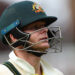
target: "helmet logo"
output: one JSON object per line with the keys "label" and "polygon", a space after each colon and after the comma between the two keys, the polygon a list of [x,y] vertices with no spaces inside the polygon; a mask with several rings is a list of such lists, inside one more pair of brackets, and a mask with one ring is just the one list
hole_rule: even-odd
{"label": "helmet logo", "polygon": [[41,12],[45,12],[43,10],[39,5],[39,4],[34,3],[32,7],[33,7],[33,11],[37,12],[35,13]]}

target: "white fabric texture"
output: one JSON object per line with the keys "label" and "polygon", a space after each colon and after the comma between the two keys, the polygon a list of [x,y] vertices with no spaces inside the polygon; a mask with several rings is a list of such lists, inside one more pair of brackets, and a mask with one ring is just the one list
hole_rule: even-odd
{"label": "white fabric texture", "polygon": [[[11,58],[7,61],[10,61],[21,74],[22,75],[36,75],[35,72],[35,70],[33,66],[26,61],[16,56],[14,52],[13,51],[9,54],[9,58]],[[63,75],[63,73],[58,70],[59,69],[54,68],[46,63],[45,61],[41,59],[40,62],[41,65],[43,70],[43,75]],[[1,64],[0,67],[0,75],[13,75],[13,73],[5,66]]]}

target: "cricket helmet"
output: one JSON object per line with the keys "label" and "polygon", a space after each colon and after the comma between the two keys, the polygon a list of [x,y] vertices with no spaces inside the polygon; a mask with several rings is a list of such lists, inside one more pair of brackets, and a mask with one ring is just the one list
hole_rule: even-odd
{"label": "cricket helmet", "polygon": [[[31,1],[21,1],[23,2],[19,2],[12,5],[6,8],[6,9],[3,13],[0,18],[0,39],[2,40],[6,34],[9,34],[7,33],[12,32],[12,34],[14,34],[16,38],[17,36],[18,40],[19,38],[24,37],[22,40],[24,39],[28,40],[30,36],[31,35],[24,33],[26,34],[23,33],[22,35],[22,33],[19,29],[23,28],[23,27],[28,25],[34,22],[39,21],[41,20],[46,22],[46,26],[47,26],[56,21],[57,19],[57,17],[51,16],[47,16],[43,9],[40,7],[41,6],[36,3]],[[12,44],[12,45],[16,47],[17,45],[24,44],[22,43],[17,41],[16,43]],[[7,41],[9,44],[8,40]],[[12,31],[13,29],[13,32]],[[5,38],[6,40],[6,37]]]}

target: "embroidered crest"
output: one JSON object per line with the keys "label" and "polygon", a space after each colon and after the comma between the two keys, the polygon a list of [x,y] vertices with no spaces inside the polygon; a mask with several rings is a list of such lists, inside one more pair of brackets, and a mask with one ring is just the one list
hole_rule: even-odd
{"label": "embroidered crest", "polygon": [[32,7],[33,7],[33,11],[37,12],[35,13],[41,12],[45,12],[43,10],[39,5],[39,4],[34,3]]}

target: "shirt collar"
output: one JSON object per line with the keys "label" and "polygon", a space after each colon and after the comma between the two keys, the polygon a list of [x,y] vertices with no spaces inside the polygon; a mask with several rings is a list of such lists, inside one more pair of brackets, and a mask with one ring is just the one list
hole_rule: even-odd
{"label": "shirt collar", "polygon": [[26,61],[20,58],[15,55],[14,51],[13,51],[9,54],[9,58],[15,62],[15,64],[16,64],[20,67],[25,71],[29,72],[33,74],[35,74],[35,70],[33,66]]}

